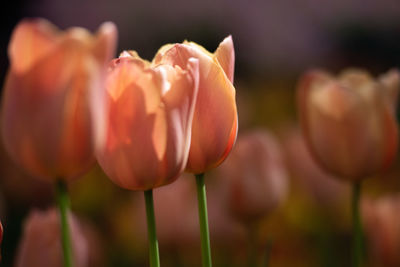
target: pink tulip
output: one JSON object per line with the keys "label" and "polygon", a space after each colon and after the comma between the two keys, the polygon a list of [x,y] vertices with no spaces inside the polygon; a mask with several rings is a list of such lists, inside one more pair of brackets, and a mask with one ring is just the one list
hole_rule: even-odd
{"label": "pink tulip", "polygon": [[400,81],[399,72],[395,70],[391,71],[377,79],[373,79],[369,74],[359,70],[351,69],[343,72],[336,78],[327,73],[320,71],[310,71],[303,76],[298,87],[298,95],[300,119],[307,144],[316,160],[331,173],[346,179],[356,181],[388,168],[395,157],[398,143],[398,130],[394,112]]}
{"label": "pink tulip", "polygon": [[139,58],[137,54],[131,51],[122,53],[119,59],[115,59],[111,64],[106,81],[107,99],[109,106],[106,122],[107,127],[105,144],[97,154],[98,162],[110,179],[123,188],[134,190],[147,190],[173,182],[183,171],[186,165],[189,151],[193,115],[198,89],[198,59],[188,58],[183,68],[177,66],[173,67],[165,64],[153,65]]}
{"label": "pink tulip", "polygon": [[87,170],[95,160],[94,151],[102,135],[100,127],[96,122],[102,110],[102,96],[105,92],[102,88],[102,78],[105,64],[113,56],[117,35],[115,25],[109,22],[102,25],[96,35],[92,35],[83,28],[71,28],[63,32],[44,19],[25,19],[17,25],[12,35],[8,51],[10,62],[10,67],[5,83],[2,107],[2,134],[6,149],[12,158],[30,173],[36,176],[51,180],[58,178],[69,178],[77,176]]}
{"label": "pink tulip", "polygon": [[243,221],[256,221],[269,214],[284,201],[288,190],[288,178],[283,156],[279,143],[273,135],[265,131],[258,130],[251,132],[239,137],[238,141],[229,158],[223,163],[219,169],[219,174],[226,184],[228,208],[234,216]]}
{"label": "pink tulip", "polygon": [[223,162],[231,150],[235,142],[238,128],[238,121],[236,104],[235,99],[235,88],[233,87],[234,67],[234,50],[232,38],[229,36],[223,40],[213,55],[198,44],[191,42],[185,42],[182,44],[169,44],[162,47],[158,52],[152,63],[159,64],[164,63],[185,68],[187,59],[193,57],[199,59],[199,71],[200,75],[199,90],[194,117],[189,157],[187,167],[188,171],[196,174],[203,173],[210,169],[214,168]]}
{"label": "pink tulip", "polygon": [[[19,245],[16,261],[16,267],[41,267],[46,266],[59,267],[63,267],[63,258],[60,234],[61,235],[59,215],[55,209],[50,209],[46,211],[32,211],[25,222],[23,236]],[[88,247],[87,242],[83,235],[77,220],[72,214],[68,214],[68,219],[70,227],[70,233],[73,256],[73,262],[75,267],[84,267],[88,266]]]}

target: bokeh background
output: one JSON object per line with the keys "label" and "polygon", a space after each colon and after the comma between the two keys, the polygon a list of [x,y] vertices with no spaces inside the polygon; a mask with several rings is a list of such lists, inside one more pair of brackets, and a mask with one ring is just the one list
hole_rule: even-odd
{"label": "bokeh background", "polygon": [[[351,237],[350,192],[348,186],[322,172],[309,157],[298,130],[295,100],[296,81],[306,69],[318,67],[337,72],[346,67],[362,67],[377,75],[400,64],[400,2],[396,0],[367,0],[349,1],[291,0],[269,1],[210,0],[196,1],[174,0],[165,1],[47,0],[16,0],[3,3],[0,12],[0,81],[2,85],[8,68],[7,47],[13,27],[24,17],[45,17],[62,29],[72,26],[82,26],[94,31],[104,21],[114,21],[119,29],[118,51],[133,49],[149,61],[162,44],[187,40],[195,41],[213,52],[226,35],[232,34],[236,55],[235,83],[239,113],[239,136],[253,129],[262,129],[275,134],[280,143],[289,180],[287,197],[280,206],[261,220],[257,236],[259,257],[263,258],[268,250],[270,266],[350,266]],[[108,180],[97,165],[87,175],[70,183],[72,209],[81,221],[90,246],[91,266],[147,266],[146,228],[143,223],[143,195],[120,189]],[[178,184],[155,191],[162,266],[200,266],[201,260],[197,229],[194,181],[184,176]],[[0,155],[0,217],[6,230],[2,247],[2,266],[13,266],[25,219],[32,209],[48,209],[54,203],[52,186],[28,176],[10,161],[2,148]],[[246,266],[246,226],[225,213],[219,190],[224,186],[218,183],[219,175],[217,171],[207,175],[209,196],[211,239],[215,266]],[[383,196],[396,195],[400,190],[400,163],[398,159],[389,172],[370,179],[364,185],[364,196],[372,201]],[[391,227],[381,235],[367,235],[368,266],[386,266],[378,259],[397,245],[400,252],[400,229]],[[385,229],[385,212],[382,219],[375,219],[371,224],[374,229]],[[385,250],[376,252],[376,242]]]}

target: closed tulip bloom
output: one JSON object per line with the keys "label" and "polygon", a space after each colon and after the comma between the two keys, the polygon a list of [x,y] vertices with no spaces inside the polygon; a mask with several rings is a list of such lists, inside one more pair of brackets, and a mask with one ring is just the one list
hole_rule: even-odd
{"label": "closed tulip bloom", "polygon": [[94,151],[102,136],[101,124],[97,124],[95,118],[101,116],[104,91],[102,79],[106,64],[113,57],[116,41],[116,27],[110,22],[101,25],[96,35],[90,34],[87,30],[80,28],[71,28],[65,31],[61,31],[57,29],[47,21],[42,19],[25,19],[17,25],[12,35],[8,50],[10,61],[10,68],[5,82],[2,109],[2,134],[6,149],[12,158],[31,174],[49,180],[74,177],[85,171],[95,160]]}
{"label": "closed tulip bloom", "polygon": [[[41,267],[46,266],[59,267],[63,267],[63,256],[62,252],[60,222],[59,215],[55,209],[50,209],[46,211],[34,211],[30,213],[24,225],[23,235],[19,245],[15,267]],[[71,239],[73,255],[73,266],[78,267],[88,267],[88,245],[80,227],[80,225],[76,217],[69,213],[68,218],[71,231]]]}
{"label": "closed tulip bloom", "polygon": [[97,154],[98,162],[110,179],[123,188],[134,190],[147,190],[173,182],[183,171],[187,161],[189,151],[191,127],[198,89],[198,59],[188,58],[184,69],[178,66],[162,65],[152,66],[132,52],[125,52],[111,63],[106,82],[107,98],[109,109],[106,119],[107,127],[105,144]]}
{"label": "closed tulip bloom", "polygon": [[249,222],[256,221],[269,214],[284,201],[288,190],[288,178],[283,156],[280,145],[273,135],[265,131],[257,130],[239,137],[230,157],[221,165],[219,173],[225,184],[227,195],[227,204],[229,209],[234,216],[240,220]]}
{"label": "closed tulip bloom", "polygon": [[193,122],[191,143],[187,171],[197,174],[202,173],[219,165],[227,157],[235,142],[238,128],[238,121],[236,104],[235,99],[235,89],[233,85],[234,67],[234,50],[232,38],[229,36],[223,40],[213,55],[201,46],[195,43],[186,41],[182,44],[170,44],[161,48],[154,59],[153,64],[165,63],[179,66],[184,69],[186,60],[191,57],[196,57],[199,61],[199,71],[200,75],[199,88],[199,92]]}
{"label": "closed tulip bloom", "polygon": [[398,130],[394,113],[400,81],[399,72],[395,70],[390,71],[377,79],[373,79],[369,74],[360,70],[350,69],[341,73],[338,77],[334,77],[327,73],[320,71],[310,71],[303,76],[299,84],[298,93],[300,120],[307,143],[314,157],[325,169],[338,176],[354,181],[358,181],[388,167],[395,157],[398,141]]}

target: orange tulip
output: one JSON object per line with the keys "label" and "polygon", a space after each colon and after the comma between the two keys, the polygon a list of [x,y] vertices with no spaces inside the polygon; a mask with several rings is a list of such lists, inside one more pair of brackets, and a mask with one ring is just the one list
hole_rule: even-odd
{"label": "orange tulip", "polygon": [[197,43],[189,42],[185,42],[182,44],[168,44],[161,48],[154,59],[153,64],[165,63],[179,66],[185,69],[185,62],[188,58],[193,57],[199,59],[199,71],[200,75],[199,88],[199,92],[194,116],[190,150],[187,170],[196,174],[203,173],[210,169],[214,168],[223,162],[231,150],[235,142],[238,128],[238,121],[236,104],[235,99],[235,88],[233,87],[234,65],[234,49],[231,35],[223,40],[213,55]]}
{"label": "orange tulip", "polygon": [[298,93],[300,120],[307,143],[314,157],[322,166],[335,175],[355,181],[359,180],[387,168],[393,160],[397,151],[398,137],[398,130],[394,112],[400,81],[399,71],[393,70],[375,80],[369,74],[359,70],[352,69],[343,72],[336,79],[327,73],[320,71],[311,71],[304,75],[299,84]]}
{"label": "orange tulip", "polygon": [[115,25],[109,22],[102,25],[94,37],[87,30],[80,28],[71,28],[64,32],[58,30],[46,20],[40,19],[26,19],[18,24],[12,35],[8,52],[11,64],[5,83],[2,107],[2,134],[6,149],[12,158],[33,175],[51,180],[58,178],[67,178],[74,177],[82,173],[95,161],[94,154],[95,147],[101,136],[101,130],[96,123],[96,118],[102,110],[101,103],[104,92],[102,88],[102,75],[105,65],[111,58],[114,52],[116,40],[116,30]]}
{"label": "orange tulip", "polygon": [[231,213],[238,219],[248,222],[256,221],[269,214],[285,200],[288,189],[288,178],[283,156],[280,145],[273,135],[265,131],[258,130],[246,134],[238,138],[237,143],[230,156],[219,168],[219,173],[225,184],[227,196],[227,206]]}
{"label": "orange tulip", "polygon": [[[25,223],[24,228],[23,235],[19,245],[15,266],[20,267],[37,267],[46,266],[59,267],[63,266],[63,258],[61,242],[60,217],[55,209],[50,209],[46,211],[34,211],[30,213]],[[74,258],[73,262],[75,267],[84,267],[88,266],[89,249],[87,240],[84,236],[79,222],[73,214],[68,214],[68,219],[71,231],[71,237],[72,249]]]}
{"label": "orange tulip", "polygon": [[191,58],[186,60],[185,70],[177,66],[164,65],[150,66],[150,63],[140,59],[135,52],[123,52],[120,57],[112,62],[107,78],[106,86],[109,109],[106,121],[107,125],[106,139],[105,144],[97,154],[98,162],[110,179],[123,188],[134,190],[147,190],[173,182],[182,172],[186,164],[189,151],[191,127],[198,89],[198,60]]}

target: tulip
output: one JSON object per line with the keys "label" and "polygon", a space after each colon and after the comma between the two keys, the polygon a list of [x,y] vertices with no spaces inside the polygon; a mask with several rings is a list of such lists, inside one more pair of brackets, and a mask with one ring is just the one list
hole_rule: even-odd
{"label": "tulip", "polygon": [[182,173],[186,165],[189,151],[192,119],[198,90],[197,81],[198,70],[197,66],[198,62],[194,59],[188,59],[184,70],[177,66],[173,67],[168,65],[149,66],[145,61],[124,52],[120,57],[112,62],[106,79],[107,100],[109,104],[109,109],[106,119],[107,123],[106,140],[104,145],[97,154],[98,162],[110,179],[122,188],[143,191],[171,183]]}
{"label": "tulip", "polygon": [[221,166],[218,173],[225,185],[226,203],[227,208],[234,217],[240,221],[246,224],[248,231],[249,246],[248,251],[248,266],[256,266],[259,241],[257,240],[259,223],[263,217],[270,215],[285,200],[288,189],[288,178],[283,156],[280,145],[275,137],[267,131],[261,130],[255,130],[239,137],[235,147],[230,156]]}
{"label": "tulip", "polygon": [[228,155],[232,148],[236,139],[238,128],[238,123],[237,110],[235,100],[235,88],[233,87],[234,67],[234,50],[232,38],[229,36],[223,40],[213,55],[202,46],[195,43],[186,41],[181,44],[167,44],[160,49],[153,60],[152,64],[168,64],[185,68],[185,63],[188,58],[194,57],[199,60],[199,92],[194,116],[189,157],[186,170],[196,175],[197,190],[199,206],[199,214],[202,242],[203,262],[203,266],[211,266],[211,257],[208,225],[206,196],[204,178],[204,174],[206,171],[216,167],[222,163]]}
{"label": "tulip", "polygon": [[101,126],[95,123],[102,109],[101,104],[103,91],[102,86],[102,75],[105,64],[113,56],[116,39],[116,27],[110,22],[101,25],[97,34],[93,36],[87,30],[80,28],[70,28],[63,33],[45,19],[25,19],[17,25],[12,35],[8,51],[10,62],[10,68],[5,82],[2,109],[2,134],[6,150],[15,161],[30,173],[35,176],[50,180],[61,178],[65,179],[75,177],[87,170],[95,162],[94,151],[100,141],[101,133]]}
{"label": "tulip", "polygon": [[225,182],[227,194],[227,205],[233,216],[242,221],[251,222],[258,221],[278,207],[285,199],[288,189],[288,178],[283,156],[280,145],[274,136],[268,132],[263,130],[256,130],[240,136],[230,156],[221,166],[219,173],[221,177]]}
{"label": "tulip", "polygon": [[400,73],[396,70],[392,70],[377,79],[373,79],[368,73],[360,70],[351,69],[343,72],[336,78],[322,71],[310,71],[302,77],[298,87],[298,99],[301,125],[308,146],[316,160],[328,171],[333,174],[353,182],[353,192],[352,205],[354,238],[353,243],[353,266],[360,266],[362,261],[362,246],[361,242],[362,230],[359,206],[361,191],[361,180],[387,168],[392,162],[396,154],[398,142],[398,130],[395,115],[395,111],[400,81]]}
{"label": "tulip", "polygon": [[[46,211],[39,211],[35,210],[30,213],[24,225],[23,235],[18,248],[16,263],[15,267],[40,267],[45,266],[62,267],[63,260],[61,244],[60,229],[60,220],[56,210],[53,208]],[[68,220],[71,227],[71,238],[73,250],[73,262],[75,267],[84,267],[88,266],[88,244],[82,233],[79,222],[73,214],[69,213],[68,216]]]}
{"label": "tulip", "polygon": [[376,263],[372,266],[400,266],[400,257],[398,253],[400,246],[400,218],[399,214],[400,204],[400,195],[395,195],[393,196],[386,196],[375,200],[367,199],[363,199],[362,204],[362,214],[363,216],[366,236],[369,244],[369,249],[372,262]]}
{"label": "tulip", "polygon": [[342,178],[357,181],[387,168],[395,157],[398,143],[398,131],[394,113],[400,81],[400,77],[398,71],[393,70],[375,80],[366,73],[359,70],[346,70],[336,78],[327,73],[320,71],[311,71],[304,75],[299,84],[298,93],[300,119],[305,137],[309,147],[315,158],[324,168]]}
{"label": "tulip", "polygon": [[156,235],[153,198],[152,188],[161,186],[171,183],[178,178],[185,168],[189,152],[193,116],[198,90],[198,60],[193,58],[187,58],[184,68],[164,64],[152,65],[148,62],[141,59],[136,52],[131,51],[122,53],[120,57],[111,62],[106,82],[107,100],[109,108],[106,118],[106,140],[104,145],[97,153],[98,162],[110,179],[118,185],[126,189],[144,191],[146,208],[150,249],[150,266],[159,266],[158,243]]}
{"label": "tulip", "polygon": [[70,28],[63,33],[45,19],[25,19],[17,25],[12,35],[8,51],[10,62],[10,67],[5,83],[2,107],[2,134],[5,147],[12,159],[33,175],[49,181],[56,181],[57,200],[60,210],[64,259],[64,267],[72,266],[69,244],[69,234],[67,218],[68,200],[66,181],[83,173],[95,162],[95,151],[102,141],[104,129],[103,121],[104,99],[103,76],[106,64],[113,55],[116,43],[116,26],[110,22],[102,24],[97,34],[93,36],[87,30],[80,28]]}
{"label": "tulip", "polygon": [[236,104],[235,99],[235,88],[233,87],[234,65],[234,50],[232,38],[229,36],[223,40],[213,55],[197,43],[189,42],[185,42],[182,44],[166,45],[159,50],[152,63],[157,64],[163,63],[180,66],[181,68],[185,68],[185,62],[188,58],[193,57],[199,59],[199,70],[200,76],[198,97],[193,121],[191,142],[188,162],[187,165],[187,171],[197,174],[203,173],[221,164],[228,155],[232,148],[235,142],[238,128],[238,121]]}

